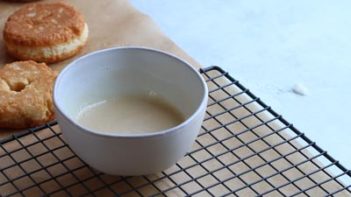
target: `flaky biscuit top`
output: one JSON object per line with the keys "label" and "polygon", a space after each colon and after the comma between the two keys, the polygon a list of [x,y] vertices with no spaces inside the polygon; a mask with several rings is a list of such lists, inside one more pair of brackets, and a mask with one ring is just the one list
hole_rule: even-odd
{"label": "flaky biscuit top", "polygon": [[25,46],[47,46],[59,44],[71,41],[71,40],[80,36],[83,32],[85,23],[82,15],[73,7],[64,3],[60,2],[58,3],[35,3],[24,6],[12,14],[7,21],[4,28],[4,40],[10,43]]}
{"label": "flaky biscuit top", "polygon": [[0,128],[25,128],[39,125],[53,119],[54,115],[54,109],[52,99],[52,90],[54,81],[56,77],[56,73],[49,68],[46,64],[40,64],[33,61],[22,61],[20,62],[16,62],[6,65],[0,69]]}

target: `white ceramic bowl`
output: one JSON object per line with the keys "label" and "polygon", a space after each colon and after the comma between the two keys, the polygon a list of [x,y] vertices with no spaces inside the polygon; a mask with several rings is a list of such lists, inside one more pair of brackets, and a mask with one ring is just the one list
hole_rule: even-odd
{"label": "white ceramic bowl", "polygon": [[[189,151],[199,131],[206,111],[208,90],[206,84],[200,74],[190,65],[184,61],[172,55],[152,49],[132,47],[106,49],[91,53],[80,58],[71,63],[59,74],[54,87],[54,102],[56,109],[57,119],[66,141],[77,155],[92,167],[107,174],[122,175],[141,175],[159,172],[173,165]],[[79,125],[76,120],[79,110],[86,104],[123,93],[141,93],[146,91],[155,91],[163,97],[185,115],[186,120],[179,125],[165,130],[149,133],[128,134],[96,131]]]}

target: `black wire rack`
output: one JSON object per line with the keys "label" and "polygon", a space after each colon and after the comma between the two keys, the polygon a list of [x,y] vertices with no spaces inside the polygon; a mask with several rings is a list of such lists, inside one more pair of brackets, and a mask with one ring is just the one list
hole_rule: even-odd
{"label": "black wire rack", "polygon": [[46,125],[19,133],[1,141],[0,156],[0,192],[2,196],[351,196],[351,172],[279,115],[242,85],[219,67],[214,66],[200,70],[209,87],[209,100],[207,112],[201,131],[191,151],[173,167],[157,174],[137,177],[124,177],[110,176],[99,172],[89,167],[79,158],[75,154],[64,141],[57,123],[53,122]]}

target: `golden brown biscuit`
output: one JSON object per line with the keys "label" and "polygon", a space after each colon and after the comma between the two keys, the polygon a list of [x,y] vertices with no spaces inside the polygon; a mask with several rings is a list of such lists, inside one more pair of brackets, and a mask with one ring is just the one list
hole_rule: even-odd
{"label": "golden brown biscuit", "polygon": [[53,85],[56,75],[45,63],[37,63],[33,61],[20,61],[7,64],[2,68],[0,70],[0,128],[25,128],[37,126],[46,123],[54,118],[54,111],[52,99],[52,91]]}
{"label": "golden brown biscuit", "polygon": [[4,1],[13,2],[29,2],[40,1],[38,0],[6,0]]}
{"label": "golden brown biscuit", "polygon": [[86,43],[88,36],[88,28],[81,14],[71,6],[60,1],[59,3],[35,3],[24,6],[12,14],[8,19],[5,25],[3,35],[6,48],[9,54],[21,60],[33,60],[40,62],[52,63],[66,59],[76,54]]}

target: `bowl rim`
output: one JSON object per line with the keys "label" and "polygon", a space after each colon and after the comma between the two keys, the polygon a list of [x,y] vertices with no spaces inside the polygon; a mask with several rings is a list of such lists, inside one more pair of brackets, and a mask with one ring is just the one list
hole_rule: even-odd
{"label": "bowl rim", "polygon": [[[126,138],[136,138],[155,137],[173,133],[172,131],[177,131],[184,127],[203,111],[203,107],[207,108],[208,92],[208,88],[205,81],[198,71],[188,62],[184,60],[173,54],[157,49],[147,47],[133,46],[127,46],[123,47],[115,47],[98,50],[88,53],[76,59],[65,66],[58,75],[55,82],[53,90],[53,101],[55,108],[56,112],[58,112],[71,124],[77,127],[85,133],[96,135],[101,137]],[[133,134],[127,133],[111,132],[95,131],[97,130],[90,129],[79,124],[67,115],[61,108],[57,102],[59,98],[57,92],[63,77],[75,64],[83,59],[88,58],[92,56],[111,51],[115,51],[116,50],[138,50],[151,52],[156,53],[160,55],[165,55],[179,62],[184,65],[194,74],[196,78],[200,80],[203,91],[203,94],[200,102],[193,113],[187,118],[179,124],[173,127],[158,131],[147,133],[137,133]]]}

